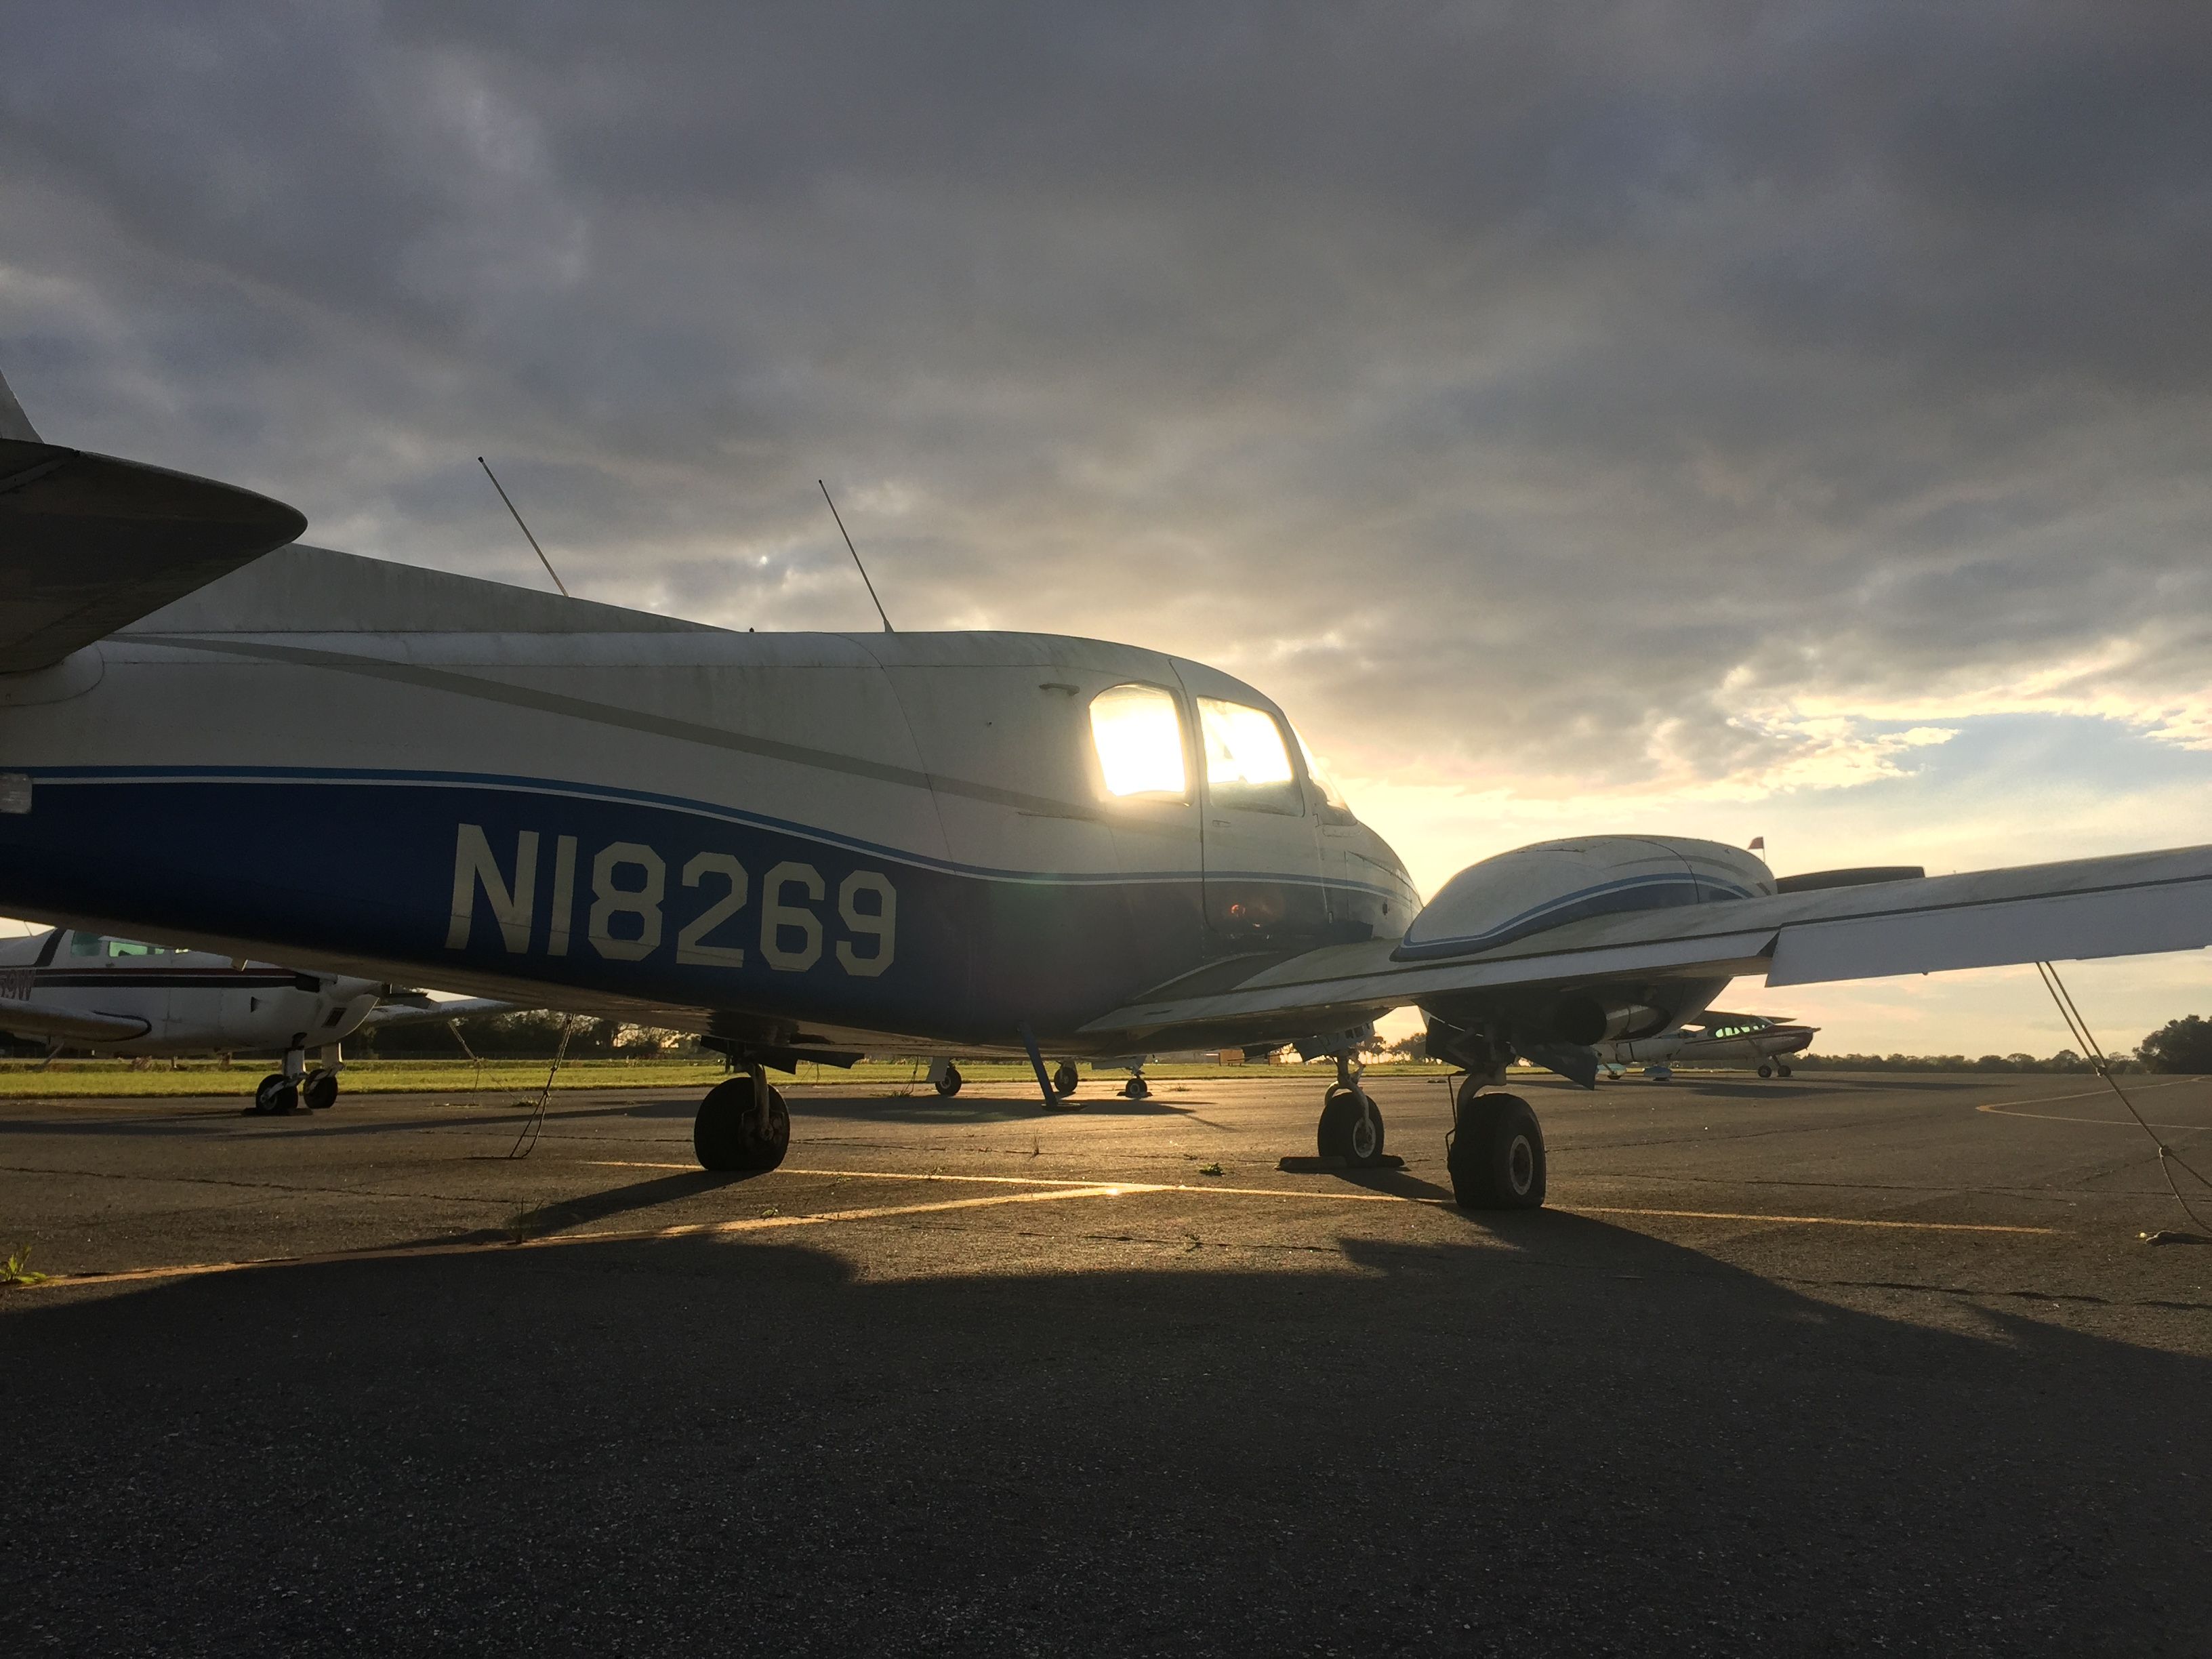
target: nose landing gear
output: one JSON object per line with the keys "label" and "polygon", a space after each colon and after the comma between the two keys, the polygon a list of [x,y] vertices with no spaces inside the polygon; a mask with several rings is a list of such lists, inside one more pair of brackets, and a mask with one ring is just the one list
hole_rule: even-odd
{"label": "nose landing gear", "polygon": [[1338,1081],[1328,1090],[1316,1129],[1316,1151],[1323,1158],[1340,1158],[1351,1167],[1370,1167],[1381,1162],[1384,1152],[1385,1127],[1381,1112],[1356,1079],[1348,1054],[1337,1054]]}

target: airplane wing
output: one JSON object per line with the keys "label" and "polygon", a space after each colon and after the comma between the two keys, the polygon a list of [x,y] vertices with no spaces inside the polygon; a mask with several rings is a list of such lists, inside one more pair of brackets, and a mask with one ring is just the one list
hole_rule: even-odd
{"label": "airplane wing", "polygon": [[1395,939],[1328,947],[1275,963],[1255,958],[1242,978],[1224,963],[1201,986],[1168,985],[1086,1025],[1085,1034],[1127,1039],[1132,1047],[1176,1047],[1186,1036],[1278,1037],[1345,1029],[1407,1004],[1472,1006],[1552,989],[1763,975],[1770,987],[2016,963],[2195,949],[2212,944],[2212,846],[1815,890],[1802,890],[1588,918],[1448,959],[1400,960]]}
{"label": "airplane wing", "polygon": [[144,1036],[150,1029],[149,1022],[139,1018],[20,1005],[0,1000],[0,1032],[19,1038],[93,1045],[128,1041]]}
{"label": "airplane wing", "polygon": [[165,470],[7,435],[30,431],[18,411],[0,424],[0,562],[9,577],[0,598],[0,675],[42,668],[297,537],[307,527],[304,518],[289,507],[244,489]]}

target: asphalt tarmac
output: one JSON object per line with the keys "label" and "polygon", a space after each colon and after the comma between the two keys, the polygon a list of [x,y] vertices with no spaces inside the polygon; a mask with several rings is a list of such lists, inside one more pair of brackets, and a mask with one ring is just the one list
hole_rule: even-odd
{"label": "asphalt tarmac", "polygon": [[[116,1653],[2212,1653],[2212,1244],[2145,1244],[2142,1232],[2185,1229],[2147,1140],[2093,1078],[1850,1077],[1526,1087],[1548,1135],[1553,1207],[1535,1214],[1468,1215],[1449,1204],[1439,1080],[1376,1080],[1401,1172],[1282,1170],[1311,1152],[1317,1076],[1162,1084],[1141,1103],[1087,1081],[1085,1111],[1045,1115],[1025,1090],[973,1085],[957,1099],[793,1089],[793,1148],[783,1170],[734,1181],[690,1166],[688,1099],[627,1090],[556,1097],[528,1155],[527,1115],[506,1100],[351,1097],[312,1119],[240,1119],[229,1101],[0,1102],[0,1255],[27,1242],[51,1284],[0,1291],[7,1444],[0,1455],[0,1652]],[[2212,1168],[2212,1079],[2136,1079],[2138,1103],[2177,1152]]]}

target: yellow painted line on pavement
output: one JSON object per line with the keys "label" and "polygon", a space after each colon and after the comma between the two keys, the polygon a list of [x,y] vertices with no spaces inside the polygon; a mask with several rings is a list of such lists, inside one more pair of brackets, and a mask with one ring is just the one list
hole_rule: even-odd
{"label": "yellow painted line on pavement", "polygon": [[866,1220],[1064,1199],[1110,1197],[1158,1189],[1141,1186],[1092,1183],[1081,1186],[902,1206],[873,1207],[792,1216],[766,1216],[654,1228],[565,1233],[517,1241],[477,1241],[154,1267],[105,1273],[51,1275],[36,1285],[16,1286],[20,1290],[99,1285],[194,1277],[271,1268],[544,1249],[574,1244],[658,1241]]}
{"label": "yellow painted line on pavement", "polygon": [[[1738,1221],[1777,1224],[2051,1236],[2061,1230],[2027,1225],[1951,1223],[1893,1218],[1871,1218],[1695,1211],[1641,1207],[1552,1205],[1564,1213]],[[1259,1188],[1208,1183],[1123,1182],[1118,1190],[1127,1194],[1175,1193],[1257,1196],[1329,1202],[1374,1202],[1446,1207],[1454,1200],[1439,1196],[1336,1189]],[[1061,1188],[1090,1188],[1098,1183],[1012,1176],[862,1170],[786,1169],[776,1173],[798,1176],[921,1182],[961,1182],[1048,1185]],[[623,1167],[690,1169],[694,1164],[619,1164]]]}
{"label": "yellow painted line on pavement", "polygon": [[[1979,1104],[1974,1109],[1979,1113],[2045,1121],[2083,1124],[2101,1127],[2136,1127],[2133,1118],[2121,1117],[2099,1119],[2026,1110],[2010,1103],[1990,1102]],[[2079,1100],[2114,1098],[2110,1089],[2100,1089],[2074,1094],[2036,1099],[2032,1104],[2048,1105]],[[2135,1092],[2146,1092],[2198,1080],[2193,1078],[2176,1078],[2162,1082],[2135,1085]],[[2212,1125],[2195,1124],[2152,1123],[2151,1128],[2181,1131],[2205,1128]]]}

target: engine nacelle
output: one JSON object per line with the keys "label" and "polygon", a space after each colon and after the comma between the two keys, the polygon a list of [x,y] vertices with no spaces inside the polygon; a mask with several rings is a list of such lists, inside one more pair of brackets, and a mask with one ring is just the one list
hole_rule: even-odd
{"label": "engine nacelle", "polygon": [[1775,880],[1765,863],[1751,853],[1723,844],[1685,838],[1600,836],[1543,842],[1504,853],[1469,866],[1453,877],[1414,918],[1394,957],[1397,960],[1424,960],[1482,952],[1588,917],[1772,894]]}

